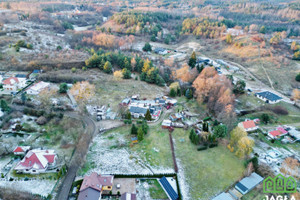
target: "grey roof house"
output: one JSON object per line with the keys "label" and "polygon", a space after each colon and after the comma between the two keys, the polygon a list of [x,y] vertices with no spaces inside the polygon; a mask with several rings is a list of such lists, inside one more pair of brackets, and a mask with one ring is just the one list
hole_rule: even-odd
{"label": "grey roof house", "polygon": [[265,179],[254,172],[248,177],[243,178],[242,180],[235,185],[235,187],[240,193],[244,195],[250,191],[258,185]]}
{"label": "grey roof house", "polygon": [[277,95],[273,93],[268,91],[264,91],[264,92],[255,93],[255,96],[264,101],[267,103],[273,104],[278,102],[282,100],[282,98]]}

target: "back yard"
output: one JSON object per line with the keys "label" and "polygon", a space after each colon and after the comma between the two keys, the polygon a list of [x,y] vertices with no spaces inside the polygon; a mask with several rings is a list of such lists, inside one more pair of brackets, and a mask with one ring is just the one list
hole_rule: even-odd
{"label": "back yard", "polygon": [[210,199],[234,183],[243,176],[244,167],[243,160],[240,160],[224,146],[220,146],[210,149],[203,151],[197,151],[196,147],[190,142],[189,137],[189,132],[182,129],[174,129],[176,130],[172,133],[175,140],[176,157],[180,162],[181,167],[184,169],[184,174],[186,182],[189,186],[189,194],[192,199]]}

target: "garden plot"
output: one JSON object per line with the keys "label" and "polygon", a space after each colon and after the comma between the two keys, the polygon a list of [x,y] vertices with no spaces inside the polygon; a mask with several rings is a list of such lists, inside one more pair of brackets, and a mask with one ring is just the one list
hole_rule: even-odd
{"label": "garden plot", "polygon": [[33,194],[37,194],[41,195],[45,197],[49,195],[47,194],[50,194],[52,190],[55,185],[56,181],[52,180],[32,180],[28,181],[0,181],[0,186],[6,188],[10,188],[14,189],[18,188],[18,190],[28,192]]}
{"label": "garden plot", "polygon": [[[129,133],[131,127],[122,127],[108,132],[103,135],[99,135],[95,137],[87,156],[87,162],[81,170],[81,175],[95,171],[104,174],[151,174],[174,173],[172,162],[171,151],[168,143],[164,144],[168,146],[167,151],[157,145],[153,145],[155,142],[152,137],[153,132],[149,132],[145,137],[144,141],[132,147],[130,146],[131,139]],[[159,155],[156,158],[155,155]],[[142,147],[146,146],[146,148]]]}

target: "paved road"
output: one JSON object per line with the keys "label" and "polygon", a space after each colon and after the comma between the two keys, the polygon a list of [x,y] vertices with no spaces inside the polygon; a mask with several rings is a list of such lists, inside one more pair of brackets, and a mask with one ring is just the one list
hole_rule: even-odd
{"label": "paved road", "polygon": [[73,157],[71,161],[66,175],[58,191],[58,193],[56,197],[57,200],[67,200],[73,182],[76,176],[76,174],[78,170],[84,159],[83,159],[87,153],[89,146],[89,145],[97,131],[97,129],[94,121],[88,117],[83,117],[75,113],[64,113],[69,117],[78,119],[82,119],[85,124],[85,128],[86,132],[82,134],[79,138],[79,140]]}

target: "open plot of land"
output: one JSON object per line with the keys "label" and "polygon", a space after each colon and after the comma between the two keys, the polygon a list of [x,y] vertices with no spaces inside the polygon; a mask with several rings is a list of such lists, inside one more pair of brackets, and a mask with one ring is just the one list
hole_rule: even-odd
{"label": "open plot of land", "polygon": [[150,194],[150,197],[153,199],[168,199],[168,197],[163,189],[159,183],[157,179],[146,179],[142,180],[142,179],[140,180],[142,185],[146,186]]}
{"label": "open plot of land", "polygon": [[133,80],[134,79],[128,80],[117,80],[111,75],[104,74],[99,72],[96,76],[97,80],[95,81],[96,87],[96,96],[92,102],[99,105],[105,105],[109,104],[115,112],[117,109],[119,104],[124,98],[129,97],[133,95],[139,94],[141,98],[153,99],[158,96],[162,96],[165,92],[165,88],[156,86],[157,85],[148,84],[145,82]]}
{"label": "open plot of land", "polygon": [[151,128],[151,129],[142,142],[130,148],[131,137],[130,132],[130,126],[126,126],[106,132],[105,134],[96,136],[91,146],[87,156],[87,161],[79,173],[82,175],[94,171],[100,172],[103,174],[142,174],[165,173],[174,173],[169,143],[168,136],[165,132],[159,132],[158,128]]}
{"label": "open plot of land", "polygon": [[197,151],[195,146],[190,142],[189,137],[189,132],[181,129],[177,129],[172,133],[175,141],[175,150],[177,159],[180,161],[180,166],[184,169],[185,182],[189,187],[189,194],[191,199],[210,199],[231,185],[236,181],[243,176],[244,167],[242,159],[240,160],[224,146],[220,146],[210,149],[203,151]]}

